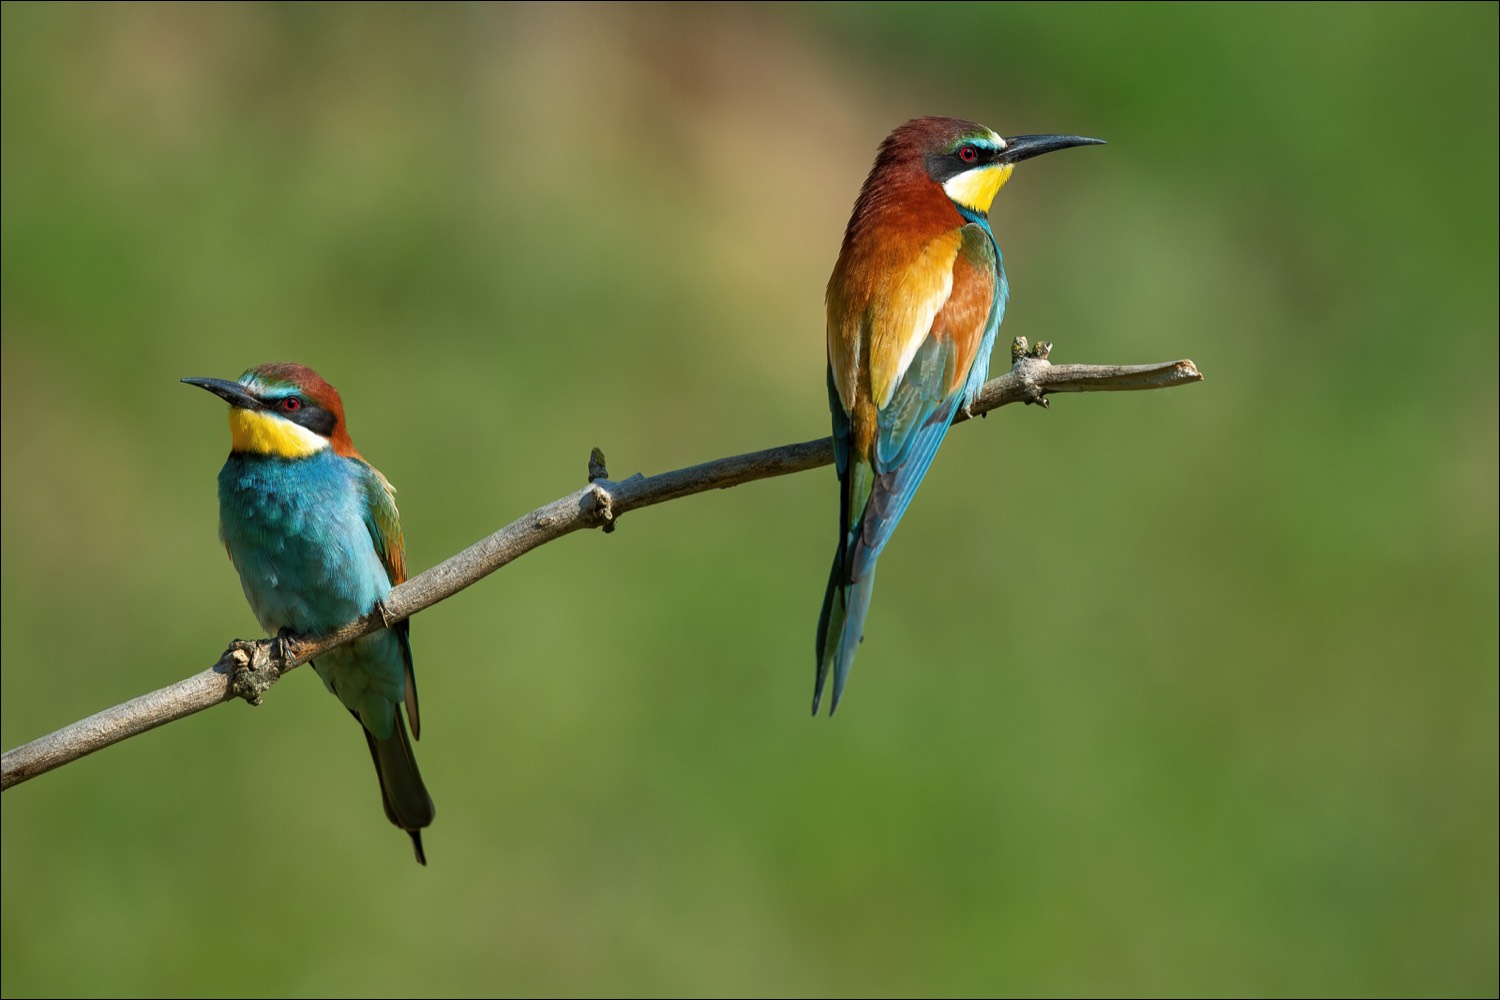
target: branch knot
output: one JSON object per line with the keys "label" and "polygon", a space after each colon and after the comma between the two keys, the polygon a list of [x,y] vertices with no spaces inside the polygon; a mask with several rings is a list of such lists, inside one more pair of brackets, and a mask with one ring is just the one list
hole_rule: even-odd
{"label": "branch knot", "polygon": [[230,674],[230,693],[255,707],[263,703],[261,695],[278,680],[290,661],[288,652],[290,644],[285,636],[257,640],[234,640],[219,659],[218,666]]}
{"label": "branch knot", "polygon": [[1026,405],[1039,405],[1044,408],[1050,407],[1043,384],[1046,370],[1052,367],[1048,357],[1053,346],[1052,342],[1042,341],[1030,346],[1026,337],[1022,336],[1014,339],[1011,346],[1012,372],[1018,380],[1021,399]]}
{"label": "branch knot", "polygon": [[614,502],[613,494],[608,490],[609,480],[602,480],[592,481],[590,485],[594,518],[601,527],[605,533],[612,533],[616,526],[616,517],[613,506]]}

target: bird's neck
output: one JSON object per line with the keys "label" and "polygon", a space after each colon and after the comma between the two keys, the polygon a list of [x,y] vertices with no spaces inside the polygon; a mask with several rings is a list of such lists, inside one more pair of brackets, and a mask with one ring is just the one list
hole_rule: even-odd
{"label": "bird's neck", "polygon": [[920,245],[942,233],[961,227],[969,220],[938,184],[917,170],[873,174],[868,179],[852,211],[845,242],[870,240],[886,244],[911,242]]}
{"label": "bird's neck", "polygon": [[988,218],[987,212],[980,212],[957,202],[953,202],[954,207],[966,222],[979,225],[993,235]]}

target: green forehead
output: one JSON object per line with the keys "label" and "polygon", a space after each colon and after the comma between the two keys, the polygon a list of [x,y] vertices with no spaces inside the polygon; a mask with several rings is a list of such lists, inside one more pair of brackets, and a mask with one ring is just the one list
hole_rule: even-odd
{"label": "green forehead", "polygon": [[295,392],[298,388],[292,383],[284,379],[269,377],[259,373],[254,368],[244,372],[238,379],[238,383],[247,389],[259,395],[275,395]]}
{"label": "green forehead", "polygon": [[960,134],[954,138],[946,151],[951,153],[965,145],[972,145],[983,149],[996,150],[1004,148],[1004,144],[1000,137],[988,129],[981,127],[974,130]]}

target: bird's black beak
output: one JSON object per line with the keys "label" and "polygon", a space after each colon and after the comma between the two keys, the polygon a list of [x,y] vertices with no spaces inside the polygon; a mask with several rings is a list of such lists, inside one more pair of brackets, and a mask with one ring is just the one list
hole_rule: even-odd
{"label": "bird's black beak", "polygon": [[182,382],[205,389],[221,397],[233,406],[250,410],[263,409],[263,404],[236,382],[213,378],[182,378]]}
{"label": "bird's black beak", "polygon": [[1006,147],[995,160],[999,162],[1013,164],[1046,153],[1075,146],[1105,144],[1105,140],[1069,135],[1024,135],[1004,139]]}

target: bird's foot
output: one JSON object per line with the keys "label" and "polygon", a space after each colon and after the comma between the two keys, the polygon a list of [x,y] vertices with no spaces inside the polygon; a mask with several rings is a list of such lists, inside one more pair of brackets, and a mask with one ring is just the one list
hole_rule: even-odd
{"label": "bird's foot", "polygon": [[[299,651],[299,644],[296,638],[296,633],[288,627],[283,627],[269,642],[269,649],[268,654],[278,674],[284,672],[292,666]],[[381,612],[383,617],[384,610],[382,605]]]}

